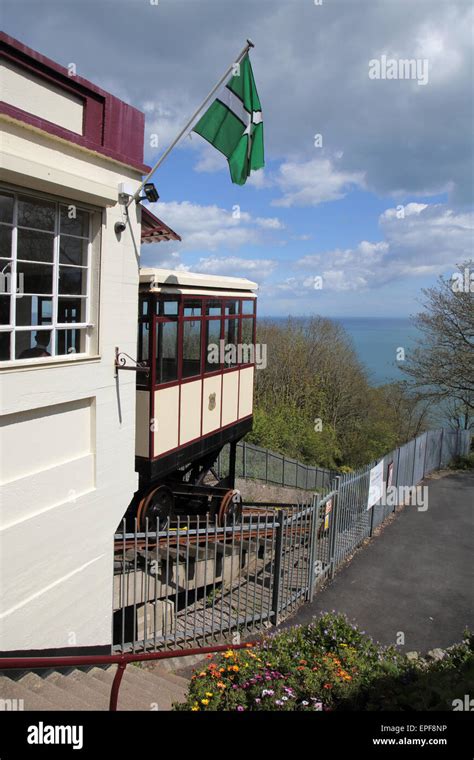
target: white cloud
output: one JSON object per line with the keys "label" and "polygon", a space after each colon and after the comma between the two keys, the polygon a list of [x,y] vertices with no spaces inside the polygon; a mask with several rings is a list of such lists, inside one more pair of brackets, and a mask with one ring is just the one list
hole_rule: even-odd
{"label": "white cloud", "polygon": [[248,259],[237,257],[217,257],[205,257],[200,259],[198,264],[194,265],[193,270],[199,272],[205,272],[215,274],[222,274],[234,276],[244,276],[260,282],[266,279],[274,270],[277,264],[274,260],[268,259]]}
{"label": "white cloud", "polygon": [[296,263],[297,269],[311,270],[311,275],[298,279],[296,286],[306,288],[314,288],[314,277],[322,277],[324,290],[340,291],[372,289],[388,283],[399,281],[406,277],[416,277],[439,274],[461,262],[471,254],[474,231],[474,213],[457,213],[441,204],[431,205],[411,203],[406,205],[388,209],[381,214],[379,222],[386,239],[378,242],[362,241],[354,248],[340,249],[303,256]]}
{"label": "white cloud", "polygon": [[362,172],[348,172],[338,169],[329,158],[315,158],[305,162],[285,162],[280,165],[279,171],[275,178],[275,183],[283,193],[282,197],[273,201],[273,205],[286,207],[295,206],[314,206],[323,202],[337,200],[344,197],[351,188],[358,187],[364,187],[364,176]]}
{"label": "white cloud", "polygon": [[266,236],[284,228],[284,224],[276,217],[254,217],[248,212],[240,211],[238,217],[234,212],[214,205],[205,206],[186,201],[182,202],[158,202],[150,206],[151,211],[155,213],[174,229],[182,238],[181,249],[201,251],[203,249],[215,250],[225,248],[238,248],[246,245],[265,244]]}

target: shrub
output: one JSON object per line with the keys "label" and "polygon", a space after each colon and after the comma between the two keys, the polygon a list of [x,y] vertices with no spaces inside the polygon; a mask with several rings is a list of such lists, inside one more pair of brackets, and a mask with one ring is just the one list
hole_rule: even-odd
{"label": "shrub", "polygon": [[473,669],[473,636],[468,636],[465,641],[447,653],[443,660],[427,664],[425,660],[411,661],[391,647],[382,647],[348,621],[346,616],[326,613],[309,625],[293,627],[262,638],[255,647],[229,651],[215,656],[209,655],[209,664],[193,673],[186,702],[175,706],[175,710],[208,711],[263,711],[368,710],[452,709],[452,701],[470,691],[464,691]]}

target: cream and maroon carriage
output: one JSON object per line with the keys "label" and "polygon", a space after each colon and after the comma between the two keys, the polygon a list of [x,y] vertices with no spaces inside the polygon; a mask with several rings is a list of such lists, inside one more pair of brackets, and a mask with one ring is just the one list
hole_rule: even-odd
{"label": "cream and maroon carriage", "polygon": [[[256,284],[246,279],[158,269],[142,269],[140,277],[138,333],[138,361],[149,371],[137,373],[136,436],[136,468],[139,475],[139,490],[128,514],[137,515],[139,529],[156,524],[157,518],[163,528],[174,516],[210,513],[221,524],[225,515],[239,518],[241,511],[241,497],[234,487],[236,444],[252,427],[256,306]],[[219,452],[229,443],[229,467],[225,477],[219,478],[214,468]]]}

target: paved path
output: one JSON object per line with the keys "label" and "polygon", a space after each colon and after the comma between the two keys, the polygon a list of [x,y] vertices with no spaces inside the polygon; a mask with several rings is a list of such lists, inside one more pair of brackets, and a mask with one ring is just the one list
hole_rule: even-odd
{"label": "paved path", "polygon": [[404,651],[416,650],[424,652],[435,647],[445,647],[461,640],[464,628],[474,629],[474,472],[453,472],[440,478],[428,479],[422,483],[428,486],[428,508],[426,512],[417,511],[416,507],[408,506],[364,549],[357,554],[349,565],[339,571],[327,587],[316,595],[312,604],[303,606],[295,616],[281,626],[305,623],[320,612],[334,610],[345,613],[376,640],[384,644],[396,644],[397,631],[405,633]]}

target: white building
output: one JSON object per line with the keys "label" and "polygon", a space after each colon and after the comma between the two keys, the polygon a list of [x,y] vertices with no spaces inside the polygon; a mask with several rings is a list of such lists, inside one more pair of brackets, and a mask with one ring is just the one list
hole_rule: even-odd
{"label": "white building", "polygon": [[[111,642],[113,534],[137,487],[135,468],[135,372],[114,373],[115,348],[135,357],[139,274],[140,206],[130,205],[130,225],[119,235],[113,225],[123,219],[123,207],[118,204],[118,185],[125,181],[136,191],[147,168],[143,163],[144,116],[140,112],[6,35],[1,35],[2,65],[0,228],[0,486],[0,650],[6,652],[109,651]],[[147,239],[156,227],[156,240],[178,236],[147,213]]]}

